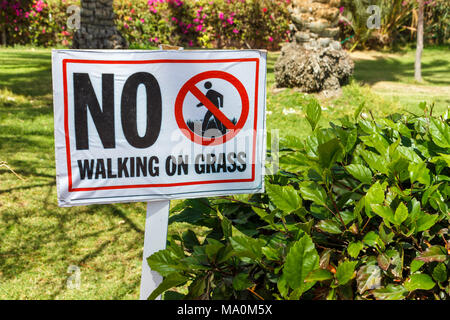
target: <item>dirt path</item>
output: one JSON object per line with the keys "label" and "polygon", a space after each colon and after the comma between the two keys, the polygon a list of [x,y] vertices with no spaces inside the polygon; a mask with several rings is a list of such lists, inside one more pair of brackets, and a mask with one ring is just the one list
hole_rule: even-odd
{"label": "dirt path", "polygon": [[416,95],[418,94],[437,95],[450,95],[450,86],[434,86],[413,84],[409,84],[387,81],[380,81],[371,86],[374,90],[388,91],[392,91],[398,94],[410,95],[412,93]]}
{"label": "dirt path", "polygon": [[[378,81],[370,86],[376,91],[389,91],[398,95],[429,95],[450,96],[450,86],[438,86],[427,84],[407,83],[395,81]],[[354,61],[361,61],[365,60],[370,61],[374,61],[381,58],[390,58],[397,59],[402,57],[402,54],[387,53],[383,52],[375,51],[356,51],[349,53],[351,57]]]}

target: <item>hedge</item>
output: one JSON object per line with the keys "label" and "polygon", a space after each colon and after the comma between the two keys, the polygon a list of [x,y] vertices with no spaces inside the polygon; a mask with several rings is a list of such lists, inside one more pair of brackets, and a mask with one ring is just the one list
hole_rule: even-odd
{"label": "hedge", "polygon": [[[291,0],[203,0],[193,1],[171,0],[115,0],[114,5],[117,26],[132,47],[144,47],[155,46],[161,43],[166,43],[188,47],[192,46],[208,48],[255,48],[278,49],[280,43],[287,40],[288,36],[289,15],[287,7]],[[80,5],[80,1],[72,0],[16,0],[10,1],[0,0],[0,32],[6,35],[6,44],[31,44],[41,46],[70,46],[74,30],[69,29],[68,22],[72,13],[67,10],[71,5]]]}
{"label": "hedge", "polygon": [[187,200],[172,209],[170,223],[183,222],[192,225],[187,232],[169,237],[167,248],[148,257],[150,267],[162,275],[164,280],[151,296],[151,300],[167,290],[166,297],[193,299],[375,299],[389,300],[412,299],[449,299],[450,240],[448,229],[450,218],[448,203],[450,192],[450,129],[448,117],[432,117],[432,108],[423,102],[424,116],[394,114],[382,120],[361,117],[362,105],[352,118],[346,117],[326,128],[317,128],[322,108],[312,100],[304,109],[313,132],[307,139],[287,138],[281,142],[280,170],[276,175],[266,176],[266,193],[205,199]]}

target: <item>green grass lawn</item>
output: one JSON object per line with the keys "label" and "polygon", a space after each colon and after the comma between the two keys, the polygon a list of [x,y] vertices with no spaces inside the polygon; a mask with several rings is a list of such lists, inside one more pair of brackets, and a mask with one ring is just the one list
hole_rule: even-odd
{"label": "green grass lawn", "polygon": [[[0,161],[6,161],[23,180],[19,179],[5,167],[0,167],[0,299],[138,299],[139,291],[145,215],[145,204],[141,203],[59,208],[56,203],[50,49],[0,49]],[[413,52],[356,61],[355,78],[351,84],[343,89],[342,95],[337,98],[321,99],[324,111],[324,124],[354,110],[363,100],[375,116],[406,110],[418,112],[417,104],[423,100],[436,102],[436,113],[444,113],[450,103],[449,85],[450,59],[448,48],[425,50],[424,59],[424,86],[413,83]],[[273,90],[273,65],[278,54],[269,54],[268,79],[267,130],[278,129],[281,136],[290,135],[304,137],[310,133],[301,108],[312,96],[300,93],[293,89]],[[81,289],[75,290],[66,288],[69,265],[77,265],[81,271]],[[185,226],[172,225],[168,232],[177,232]],[[389,88],[390,83],[397,92]]]}

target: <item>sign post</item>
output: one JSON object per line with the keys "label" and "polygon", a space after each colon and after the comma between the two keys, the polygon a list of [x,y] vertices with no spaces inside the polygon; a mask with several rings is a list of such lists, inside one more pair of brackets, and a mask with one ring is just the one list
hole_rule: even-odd
{"label": "sign post", "polygon": [[161,283],[162,278],[156,271],[152,271],[148,265],[147,261],[147,257],[160,250],[165,249],[166,245],[168,220],[170,203],[169,199],[160,201],[147,202],[147,209],[145,227],[144,244],[142,268],[140,295],[140,300],[146,300],[153,291]]}
{"label": "sign post", "polygon": [[64,207],[81,205],[147,201],[147,209],[140,299],[146,299],[161,281],[161,276],[150,270],[146,257],[165,248],[168,226],[169,200],[239,194],[264,192],[266,66],[266,52],[255,50],[211,50],[207,51],[159,50],[150,51],[116,50],[52,50],[56,170],[58,205]]}

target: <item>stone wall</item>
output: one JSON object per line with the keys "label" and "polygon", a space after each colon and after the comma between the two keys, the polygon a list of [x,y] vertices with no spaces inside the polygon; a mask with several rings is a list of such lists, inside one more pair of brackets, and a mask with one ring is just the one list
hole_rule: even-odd
{"label": "stone wall", "polygon": [[339,29],[338,25],[339,19],[339,10],[340,0],[294,0],[290,9],[292,24],[290,27],[291,29],[292,40],[307,48],[311,48],[332,46],[335,50],[341,48],[340,42],[336,41],[339,34]]}
{"label": "stone wall", "polygon": [[339,92],[340,87],[348,82],[350,77],[353,72],[354,64],[337,39],[339,32],[338,22],[339,18],[339,0],[294,0],[290,9],[291,15],[291,41],[283,46],[279,57],[274,67],[276,87],[294,87],[305,93],[323,92],[327,95],[333,95]]}
{"label": "stone wall", "polygon": [[115,15],[113,9],[113,0],[81,0],[81,18],[80,29],[76,31],[73,41],[73,48],[84,49],[123,49],[128,47],[126,41],[119,32],[116,27],[114,21]]}

